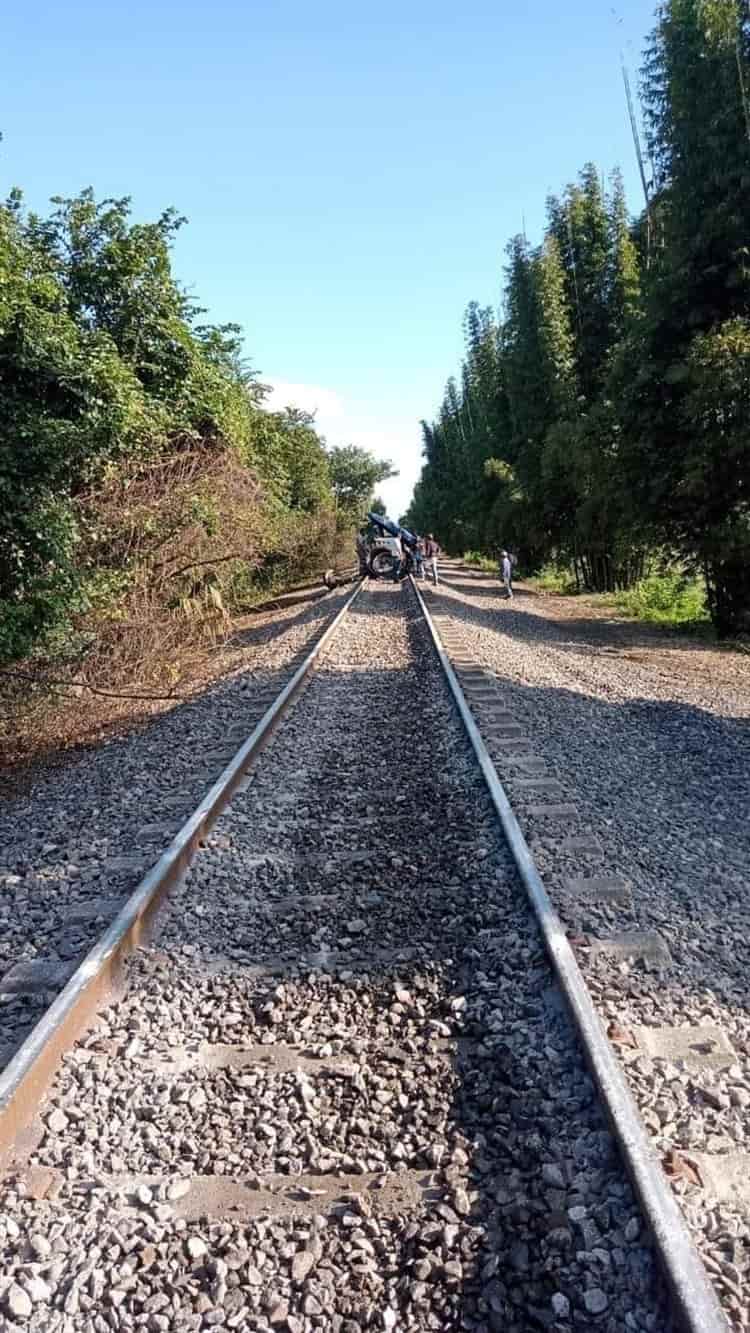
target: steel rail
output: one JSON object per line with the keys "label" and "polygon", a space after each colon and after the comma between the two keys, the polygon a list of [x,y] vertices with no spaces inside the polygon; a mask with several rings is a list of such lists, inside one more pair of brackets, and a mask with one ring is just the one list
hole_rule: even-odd
{"label": "steel rail", "polygon": [[293,699],[297,696],[316,661],[357,598],[365,580],[361,581],[298,668],[156,863],[141,880],[113,922],[94,945],[0,1074],[0,1162],[6,1162],[20,1143],[21,1132],[29,1125],[66,1051],[86,1027],[117,984],[125,958],[145,940],[150,923],[169,889],[181,879],[191,862],[197,848],[231,798],[245,774],[269,740]]}
{"label": "steel rail", "polygon": [[553,969],[562,990],[640,1204],[654,1236],[655,1246],[674,1301],[676,1314],[685,1333],[727,1333],[729,1325],[678,1204],[668,1184],[596,1009],[563,927],[547,893],[531,853],[427,607],[412,576],[411,583],[504,832],[515,863],[538,922]]}

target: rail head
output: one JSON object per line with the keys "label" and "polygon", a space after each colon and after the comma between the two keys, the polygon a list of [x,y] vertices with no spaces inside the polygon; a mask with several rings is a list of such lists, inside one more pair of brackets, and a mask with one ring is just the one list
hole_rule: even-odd
{"label": "rail head", "polygon": [[516,866],[538,922],[551,963],[564,996],[639,1202],[653,1235],[655,1247],[673,1298],[676,1317],[684,1333],[728,1333],[729,1325],[678,1204],[668,1184],[601,1021],[562,924],[555,911],[492,760],[473,717],[426,604],[412,576],[412,587],[505,835]]}
{"label": "rail head", "polygon": [[163,897],[187,870],[197,849],[254,761],[264,748],[322,652],[355,602],[366,580],[360,581],[292,676],[158,860],[138,884],[113,922],[96,942],[0,1074],[0,1165],[9,1161],[24,1129],[29,1125],[66,1051],[85,1029],[114,987],[126,957],[142,943]]}

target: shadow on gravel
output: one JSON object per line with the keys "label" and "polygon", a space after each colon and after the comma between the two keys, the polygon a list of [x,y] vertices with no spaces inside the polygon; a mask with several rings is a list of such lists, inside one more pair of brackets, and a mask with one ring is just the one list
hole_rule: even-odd
{"label": "shadow on gravel", "polygon": [[[485,631],[475,656],[497,674],[502,701],[545,766],[538,771],[562,784],[552,800],[573,804],[578,813],[554,824],[533,812],[535,797],[521,791],[522,774],[501,746],[491,746],[501,777],[552,898],[575,944],[579,962],[603,1015],[620,1030],[613,1036],[656,1149],[664,1157],[675,1150],[694,1162],[707,1153],[719,1178],[728,1175],[733,1154],[749,1154],[750,1056],[750,730],[748,717],[727,717],[711,709],[711,683],[747,698],[747,682],[729,657],[694,658],[684,680],[697,679],[705,707],[682,699],[640,697],[637,676],[623,674],[624,691],[618,688],[617,664],[629,655],[611,649],[612,631],[606,626],[605,652],[564,643],[572,623],[552,624],[515,606],[492,612],[437,592],[429,595],[429,609],[451,617],[454,625]],[[682,1183],[678,1188],[700,1233],[701,1249],[714,1274],[729,1264],[746,1273],[747,1195],[706,1194]],[[586,941],[623,932],[655,932],[666,943],[670,956],[660,963],[591,957]],[[573,878],[616,874],[632,886],[631,902],[584,901],[568,883]],[[666,1029],[660,1060],[643,1060],[644,1038],[631,1029]],[[674,691],[668,662],[663,655],[644,688],[668,695]],[[661,631],[626,625],[623,636],[664,648]],[[577,854],[560,846],[566,835],[593,835],[600,846]],[[735,1319],[743,1308],[738,1292],[718,1280],[719,1291]],[[710,647],[669,636],[667,647],[711,652]],[[592,637],[598,627],[574,620],[572,631]],[[708,1227],[705,1208],[715,1208]]]}
{"label": "shadow on gravel", "polygon": [[[262,969],[265,949],[281,951],[290,969],[312,950],[330,950],[331,961],[277,982],[259,980],[253,1011],[277,1043],[299,1040],[300,1025],[340,1057],[358,1060],[360,1075],[343,1095],[324,1068],[316,1078],[319,1109],[306,1133],[312,1157],[294,1167],[314,1174],[329,1151],[356,1180],[347,1205],[365,1219],[359,1227],[379,1257],[380,1288],[361,1264],[338,1288],[336,1310],[347,1333],[390,1327],[451,1333],[513,1333],[594,1328],[621,1333],[630,1314],[634,1329],[670,1329],[647,1243],[625,1241],[637,1211],[551,979],[551,973],[467,745],[445,725],[450,704],[415,604],[406,588],[375,592],[378,617],[399,627],[406,611],[414,667],[411,677],[389,659],[387,643],[376,670],[368,647],[347,649],[345,687],[341,690],[341,666],[323,664],[316,681],[340,689],[338,722],[289,813],[301,823],[293,833],[266,834],[277,851],[291,835],[294,851],[341,850],[347,837],[373,851],[366,863],[297,873],[290,889],[270,870],[259,884],[272,919],[274,901],[290,912],[275,937],[246,898],[226,905],[227,939]],[[416,1180],[424,1208],[407,1212],[373,1190],[359,1203],[356,1177],[379,1169],[371,1149],[379,1150],[382,1168]],[[338,1273],[337,1229],[328,1227],[323,1254]],[[374,817],[371,832],[348,833],[346,814]],[[354,604],[352,622],[372,616],[370,599]],[[279,1105],[261,1100],[257,1116],[279,1118]],[[308,1125],[306,1106],[280,1117]],[[237,881],[239,866],[224,860],[226,879]],[[247,792],[248,813],[266,789],[259,790]],[[196,887],[203,902],[209,893],[209,878]],[[231,994],[221,1002],[230,1011],[240,1008]],[[314,1277],[310,1295],[323,1299]],[[253,814],[258,837],[263,817]]]}
{"label": "shadow on gravel", "polygon": [[[227,642],[229,647],[252,647],[271,642],[302,621],[311,627],[328,618],[332,613],[332,603],[338,599],[330,598],[328,594],[321,596],[317,594],[300,603],[300,609],[293,615],[269,624],[247,626],[231,634]],[[285,601],[281,600],[248,613],[250,615],[265,615],[286,610]],[[354,590],[352,586],[345,586],[339,591],[343,594],[347,594]]]}
{"label": "shadow on gravel", "polygon": [[[562,652],[576,653],[582,649],[610,648],[614,656],[626,648],[713,654],[720,652],[731,662],[732,648],[710,640],[702,640],[668,627],[620,618],[613,609],[612,619],[594,616],[567,616],[563,619],[554,619],[545,615],[544,596],[520,585],[516,590],[513,602],[491,611],[473,604],[476,598],[502,598],[502,589],[476,589],[462,585],[450,576],[441,581],[453,591],[470,598],[473,624],[512,636],[522,642],[547,643]],[[455,614],[459,603],[444,597],[437,608],[445,614]],[[523,609],[530,598],[538,601],[530,613]],[[737,651],[737,661],[747,662],[746,654]]]}
{"label": "shadow on gravel", "polygon": [[[105,1061],[143,1032],[146,1056],[153,1054],[147,1028],[157,1014],[171,1049],[207,1038],[219,1049],[253,1039],[303,1052],[314,1079],[288,1074],[280,1092],[256,1057],[247,1092],[248,1069],[184,1070],[174,1097],[148,1067],[96,1080],[73,1061],[65,1063],[63,1095],[77,1112],[67,1133],[90,1176],[94,1150],[109,1154],[127,1144],[127,1169],[163,1175],[193,1169],[219,1175],[313,1175],[305,1222],[284,1223],[283,1183],[265,1205],[274,1236],[230,1217],[210,1232],[211,1259],[191,1265],[188,1284],[173,1280],[186,1234],[203,1238],[208,1230],[198,1216],[167,1253],[170,1288],[204,1303],[174,1317],[173,1327],[198,1328],[216,1290],[216,1262],[244,1250],[262,1252],[267,1313],[288,1290],[292,1254],[313,1256],[289,1292],[289,1329],[398,1330],[440,1333],[531,1333],[535,1330],[668,1333],[670,1324],[647,1240],[639,1241],[636,1211],[587,1075],[573,1048],[571,1028],[550,985],[551,974],[466,743],[447,725],[451,706],[415,603],[404,588],[373,597],[374,610],[397,628],[406,612],[414,671],[390,660],[386,642],[378,668],[354,635],[344,663],[324,665],[288,722],[316,752],[312,767],[272,758],[215,829],[187,882],[176,891],[172,934],[167,920],[159,950],[190,942],[179,978],[165,956],[147,950],[136,962],[130,995],[107,1014]],[[364,837],[348,828],[348,816],[371,813],[374,821],[370,864],[293,875],[291,890],[302,902],[276,918],[270,910],[288,895],[277,872],[243,871],[239,849],[249,822],[254,852],[327,850]],[[263,974],[264,956],[274,952],[295,963],[325,943],[347,955],[343,962],[298,969],[296,977]],[[416,1205],[402,1206],[385,1191],[358,1187],[365,1174],[397,1170],[415,1182]],[[316,740],[299,719],[306,705],[320,718],[315,683],[337,688],[340,698]],[[327,1175],[335,1220],[315,1231],[309,1217],[328,1208],[317,1194]],[[39,1151],[48,1166],[76,1160],[49,1135]],[[159,1248],[165,1228],[146,1215],[147,1239]],[[275,829],[262,812],[279,797],[284,812]],[[143,1282],[163,1283],[162,1250]],[[362,600],[351,611],[354,624],[373,613]],[[382,949],[404,954],[402,961],[378,960]],[[66,1265],[86,1260],[70,1246]],[[343,1172],[348,1182],[346,1198],[334,1177]],[[72,1211],[92,1208],[82,1193]],[[154,1087],[160,1092],[154,1137]],[[268,1328],[261,1314],[248,1327]],[[311,894],[331,895],[313,907]]]}
{"label": "shadow on gravel", "polygon": [[[660,979],[634,969],[623,985],[642,997],[652,993],[662,1013],[665,993],[672,993],[675,1023],[704,1021],[723,1007],[739,1051],[750,1057],[750,821],[750,727],[746,718],[726,717],[682,701],[636,697],[611,703],[586,691],[586,680],[575,678],[576,689],[523,682],[524,659],[508,658],[509,677],[503,679],[501,644],[491,666],[499,678],[503,701],[565,791],[559,800],[578,804],[580,816],[557,829],[557,842],[563,834],[593,832],[602,843],[602,858],[575,858],[555,850],[555,829],[534,822],[523,799],[513,779],[513,769],[497,757],[498,768],[527,836],[539,850],[547,883],[557,888],[563,876],[622,873],[633,884],[633,910],[620,909],[598,920],[599,934],[612,930],[657,930],[667,940],[675,966]],[[567,633],[570,621],[559,628],[515,608],[497,615],[437,594],[431,594],[428,606],[472,627],[488,629],[535,649]]]}
{"label": "shadow on gravel", "polygon": [[[502,581],[498,576],[490,574],[479,576],[466,575],[448,568],[439,570],[440,583],[473,598],[502,598],[504,594]],[[530,600],[542,599],[545,595],[519,581],[513,585],[516,594]]]}

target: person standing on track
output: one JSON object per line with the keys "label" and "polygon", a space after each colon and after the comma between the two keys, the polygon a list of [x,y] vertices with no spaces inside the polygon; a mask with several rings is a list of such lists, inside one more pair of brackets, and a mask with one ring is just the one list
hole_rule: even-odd
{"label": "person standing on track", "polygon": [[427,537],[424,544],[424,552],[426,561],[430,564],[434,586],[438,584],[438,556],[440,552],[439,546],[431,532]]}
{"label": "person standing on track", "polygon": [[404,545],[400,537],[396,535],[395,540],[396,552],[394,559],[393,572],[393,583],[399,583],[406,562]]}
{"label": "person standing on track", "polygon": [[426,578],[424,566],[425,553],[424,549],[425,545],[423,538],[418,537],[414,550],[415,572],[415,577],[421,577],[423,582]]}
{"label": "person standing on track", "polygon": [[506,592],[507,600],[513,600],[512,577],[512,562],[508,552],[502,549],[501,556],[501,571],[502,579]]}
{"label": "person standing on track", "polygon": [[356,549],[359,565],[359,576],[366,577],[368,570],[368,561],[369,553],[367,539],[367,535],[368,531],[367,527],[361,527],[358,531],[356,541]]}

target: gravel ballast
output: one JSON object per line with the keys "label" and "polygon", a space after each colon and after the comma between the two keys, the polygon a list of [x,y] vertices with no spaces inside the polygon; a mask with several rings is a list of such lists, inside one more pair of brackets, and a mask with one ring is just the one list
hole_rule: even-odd
{"label": "gravel ballast", "polygon": [[[252,627],[242,631],[234,655],[241,659],[230,674],[191,699],[96,748],[71,754],[53,767],[41,766],[16,797],[0,801],[0,978],[19,962],[42,960],[72,971],[176,832],[352,591],[345,587],[313,604],[259,615]],[[52,998],[43,985],[37,994],[15,996],[0,989],[0,1069]]]}
{"label": "gravel ballast", "polygon": [[[519,728],[513,744],[495,741],[494,759],[551,895],[575,943],[577,955],[658,1150],[662,1156],[733,1327],[750,1329],[750,1298],[747,1287],[750,1234],[749,1159],[736,1156],[750,1152],[749,878],[750,740],[750,664],[742,653],[722,651],[647,627],[614,622],[576,610],[576,604],[519,590],[509,603],[495,580],[448,565],[443,586],[428,593],[429,605],[452,644],[451,652],[486,669],[498,701]],[[659,950],[642,959],[607,952],[613,937],[629,945],[645,936]],[[531,772],[522,768],[525,756],[535,756],[534,776],[560,784],[553,795],[540,796],[524,784]],[[609,899],[587,889],[592,879],[618,882]],[[564,816],[538,808],[542,800],[564,806]],[[476,714],[484,731],[491,725],[486,711]]]}
{"label": "gravel ballast", "polygon": [[218,823],[164,912],[156,940],[129,962],[127,987],[67,1057],[42,1112],[35,1145],[0,1197],[0,1304],[8,1326],[50,1330],[164,1329],[413,1330],[647,1330],[665,1333],[671,1326],[651,1247],[550,973],[546,958],[409,588],[376,587],[360,597],[247,785]]}

